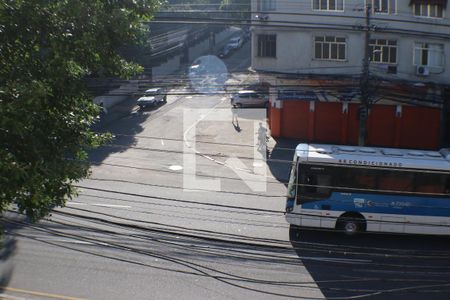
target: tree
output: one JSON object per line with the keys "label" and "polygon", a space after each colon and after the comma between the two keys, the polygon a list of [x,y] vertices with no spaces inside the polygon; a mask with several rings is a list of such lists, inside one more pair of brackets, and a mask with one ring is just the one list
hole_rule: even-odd
{"label": "tree", "polygon": [[61,206],[76,193],[74,183],[88,176],[87,150],[98,147],[108,139],[107,135],[94,133],[90,128],[99,111],[85,91],[84,78],[91,76],[113,76],[128,77],[142,71],[138,65],[124,60],[117,51],[122,45],[145,42],[146,30],[140,23],[149,20],[160,4],[157,0],[61,0],[57,1],[39,0],[2,0],[0,6],[0,210],[4,211],[12,202],[33,221],[46,215],[56,206]]}

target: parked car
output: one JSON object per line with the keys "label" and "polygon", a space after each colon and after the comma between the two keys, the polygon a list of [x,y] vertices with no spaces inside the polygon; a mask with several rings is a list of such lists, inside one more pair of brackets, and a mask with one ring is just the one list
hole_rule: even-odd
{"label": "parked car", "polygon": [[231,53],[233,49],[230,45],[226,45],[226,47],[225,45],[221,51],[220,50],[219,57],[222,58],[223,58],[231,54]]}
{"label": "parked car", "polygon": [[242,47],[243,43],[243,38],[241,37],[234,37],[233,39],[232,37],[228,43],[228,46],[232,49],[237,49],[241,47]]}
{"label": "parked car", "polygon": [[190,65],[188,72],[189,76],[196,76],[201,75],[205,73],[205,67],[203,65],[199,64],[195,64],[191,66]]}
{"label": "parked car", "polygon": [[152,88],[145,91],[143,96],[138,99],[137,101],[137,105],[142,109],[150,107],[155,107],[163,104],[167,102],[167,96],[165,90],[162,88]]}
{"label": "parked car", "polygon": [[234,107],[267,107],[269,102],[268,96],[264,94],[257,92],[253,90],[243,90],[231,96],[231,105]]}

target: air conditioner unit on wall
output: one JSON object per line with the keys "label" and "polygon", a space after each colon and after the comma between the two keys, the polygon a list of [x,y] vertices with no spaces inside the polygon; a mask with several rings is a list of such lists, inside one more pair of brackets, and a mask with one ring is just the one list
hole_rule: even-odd
{"label": "air conditioner unit on wall", "polygon": [[260,14],[255,15],[255,19],[262,21],[266,21],[270,18],[269,17],[268,15],[263,13],[258,13]]}
{"label": "air conditioner unit on wall", "polygon": [[416,75],[421,76],[427,76],[429,75],[429,71],[428,67],[424,66],[417,66],[416,71]]}

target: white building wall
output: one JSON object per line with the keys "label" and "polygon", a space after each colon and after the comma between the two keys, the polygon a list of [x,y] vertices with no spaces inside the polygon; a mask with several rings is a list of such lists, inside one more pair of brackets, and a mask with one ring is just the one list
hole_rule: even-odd
{"label": "white building wall", "polygon": [[[316,11],[312,9],[312,0],[285,0],[276,2],[276,9],[272,11],[258,12],[252,16],[252,38],[253,42],[252,53],[252,68],[256,70],[297,74],[332,74],[355,75],[361,73],[364,53],[364,40],[365,10],[366,0],[344,0],[344,12],[336,12]],[[372,26],[371,37],[397,40],[397,74],[387,74],[387,65],[373,62],[369,65],[371,72],[389,79],[400,79],[447,84],[450,82],[450,51],[450,2],[444,13],[444,18],[435,18],[417,17],[413,15],[413,10],[409,0],[396,0],[396,12],[392,14],[384,14],[372,12],[370,20]],[[444,68],[429,68],[429,76],[418,76],[416,72],[417,66],[414,65],[414,46],[416,42],[444,44]],[[314,59],[314,39],[316,35],[346,36],[347,52],[345,61],[327,61]],[[257,57],[257,35],[262,33],[277,34],[277,58]],[[257,0],[252,0],[252,11],[258,11]]]}

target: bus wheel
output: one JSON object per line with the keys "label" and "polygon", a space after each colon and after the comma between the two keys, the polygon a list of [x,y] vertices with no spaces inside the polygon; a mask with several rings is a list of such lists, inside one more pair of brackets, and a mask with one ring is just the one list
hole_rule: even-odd
{"label": "bus wheel", "polygon": [[353,236],[360,232],[364,232],[366,228],[365,224],[366,224],[364,219],[362,216],[346,215],[342,215],[338,220],[336,225],[336,229],[343,232],[347,235],[349,236]]}

